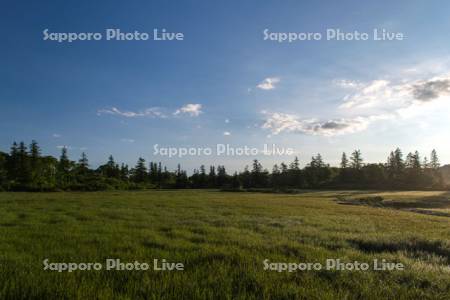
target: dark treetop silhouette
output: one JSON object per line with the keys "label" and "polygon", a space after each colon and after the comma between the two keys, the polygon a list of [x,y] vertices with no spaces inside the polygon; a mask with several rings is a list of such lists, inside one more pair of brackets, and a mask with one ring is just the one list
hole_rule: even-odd
{"label": "dark treetop silhouette", "polygon": [[9,153],[0,152],[0,190],[21,191],[39,191],[78,190],[91,191],[113,189],[174,188],[218,188],[234,190],[245,189],[269,189],[276,190],[324,188],[347,189],[448,189],[448,167],[440,167],[438,156],[435,150],[431,151],[430,159],[420,157],[419,152],[409,153],[405,159],[400,149],[391,152],[386,162],[365,164],[360,150],[356,150],[348,157],[346,153],[342,154],[340,167],[332,167],[324,162],[322,156],[318,154],[312,158],[310,163],[301,169],[297,156],[289,165],[282,163],[273,167],[271,172],[264,168],[258,160],[254,160],[251,167],[245,166],[244,171],[228,175],[224,166],[210,166],[208,172],[203,164],[189,176],[180,166],[174,171],[170,171],[160,163],[150,162],[148,166],[143,158],[139,158],[135,167],[130,169],[127,165],[116,163],[113,157],[109,156],[107,163],[95,169],[90,169],[87,155],[83,152],[77,163],[69,159],[67,149],[63,148],[59,159],[49,156],[42,156],[37,142],[33,141],[28,147],[22,142],[18,144],[14,142]]}

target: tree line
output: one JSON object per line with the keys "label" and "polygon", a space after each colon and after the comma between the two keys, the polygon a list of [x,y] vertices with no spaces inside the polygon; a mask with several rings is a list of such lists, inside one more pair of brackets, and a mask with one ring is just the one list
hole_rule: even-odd
{"label": "tree line", "polygon": [[339,168],[326,164],[320,154],[315,155],[305,167],[301,168],[297,157],[290,163],[275,164],[271,171],[264,168],[256,158],[251,165],[245,167],[243,171],[229,174],[223,165],[206,167],[202,165],[190,175],[178,165],[177,169],[170,171],[160,162],[151,162],[147,164],[143,158],[139,158],[135,166],[130,169],[128,165],[117,163],[111,155],[106,163],[95,169],[90,167],[87,155],[83,152],[77,162],[69,159],[67,148],[62,148],[60,157],[44,156],[37,142],[33,140],[28,147],[23,141],[18,144],[14,142],[8,153],[0,152],[0,190],[21,191],[46,191],[69,190],[95,191],[113,189],[178,188],[216,188],[236,190],[243,189],[268,189],[277,190],[326,188],[343,189],[442,189],[446,188],[441,170],[438,155],[434,149],[429,158],[421,158],[419,152],[409,153],[405,156],[399,148],[391,152],[385,163],[365,163],[360,150],[353,151],[349,156],[343,152]]}

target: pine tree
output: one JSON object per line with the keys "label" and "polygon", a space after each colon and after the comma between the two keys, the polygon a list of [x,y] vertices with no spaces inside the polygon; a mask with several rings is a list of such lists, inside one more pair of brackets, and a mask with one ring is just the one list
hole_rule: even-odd
{"label": "pine tree", "polygon": [[68,157],[67,147],[63,147],[61,151],[61,153],[57,168],[57,180],[59,187],[63,188],[64,189],[68,187],[70,185],[71,181],[71,173],[70,175],[71,167],[71,162]]}
{"label": "pine tree", "polygon": [[428,158],[425,156],[423,160],[422,165],[425,170],[429,168],[430,167],[429,164]]}
{"label": "pine tree", "polygon": [[17,153],[18,162],[17,160],[18,167],[17,172],[18,170],[18,175],[17,180],[20,185],[23,186],[31,183],[32,173],[31,175],[30,159],[28,155],[27,148],[24,142],[20,142],[18,149],[18,155]]}
{"label": "pine tree", "polygon": [[419,152],[416,150],[413,156],[413,168],[417,170],[420,170],[422,168],[420,156]]}
{"label": "pine tree", "polygon": [[40,148],[35,140],[33,140],[30,145],[30,161],[32,169],[34,169],[38,167],[38,162],[41,155],[41,151]]}
{"label": "pine tree", "polygon": [[291,163],[290,168],[292,170],[300,170],[299,164],[299,160],[297,156],[296,156],[293,162]]}
{"label": "pine tree", "polygon": [[104,175],[109,178],[114,178],[119,179],[120,177],[120,169],[118,163],[117,165],[112,155],[110,155],[106,164],[100,167],[101,170]]}
{"label": "pine tree", "polygon": [[262,166],[256,158],[253,162],[251,174],[251,187],[263,187],[263,180],[264,182],[263,175],[263,168]]}
{"label": "pine tree", "polygon": [[87,156],[85,152],[82,152],[81,156],[78,162],[78,167],[80,171],[84,173],[84,172],[88,171],[89,167],[89,164]]}
{"label": "pine tree", "polygon": [[206,170],[204,165],[202,165],[200,166],[199,179],[199,184],[201,188],[205,188],[207,185],[207,179]]}
{"label": "pine tree", "polygon": [[13,142],[13,143],[10,149],[10,154],[6,165],[8,177],[11,181],[16,181],[19,175],[19,169],[18,162],[19,158],[18,151],[18,146],[16,142]]}
{"label": "pine tree", "polygon": [[209,186],[212,187],[216,187],[216,179],[217,181],[216,175],[215,168],[214,166],[210,166],[210,171],[208,175]]}
{"label": "pine tree", "polygon": [[359,170],[362,168],[363,163],[363,159],[360,150],[355,150],[352,154],[350,159],[351,163],[351,167],[354,169]]}
{"label": "pine tree", "polygon": [[70,170],[70,161],[68,157],[68,152],[66,147],[63,147],[61,151],[60,159],[59,160],[59,164],[58,168],[61,173],[68,173]]}
{"label": "pine tree", "polygon": [[222,187],[226,185],[227,183],[227,175],[226,171],[225,166],[221,166],[219,165],[217,169],[217,187]]}
{"label": "pine tree", "polygon": [[346,169],[348,166],[348,160],[345,152],[342,153],[341,161],[340,165],[341,169]]}
{"label": "pine tree", "polygon": [[235,172],[232,177],[231,181],[231,185],[233,189],[240,189],[241,185],[239,179],[238,173],[236,172]]}
{"label": "pine tree", "polygon": [[6,170],[7,155],[6,153],[0,152],[0,191],[2,191],[5,187],[6,189],[7,177],[7,168]]}
{"label": "pine tree", "polygon": [[436,170],[440,168],[440,164],[439,159],[437,153],[435,149],[433,149],[431,153],[430,160],[430,167],[434,170]]}
{"label": "pine tree", "polygon": [[146,166],[145,161],[144,159],[140,157],[133,171],[133,178],[134,182],[139,183],[143,183],[146,181],[147,175],[147,170]]}
{"label": "pine tree", "polygon": [[129,175],[129,170],[128,165],[127,165],[123,163],[121,165],[120,172],[120,176],[121,180],[126,181],[128,181]]}
{"label": "pine tree", "polygon": [[178,163],[175,177],[175,184],[176,188],[187,188],[188,186],[188,181],[187,177],[186,172],[181,169],[181,165],[179,164]]}
{"label": "pine tree", "polygon": [[396,149],[394,152],[394,163],[396,172],[400,175],[404,167],[403,154],[400,148],[396,148]]}

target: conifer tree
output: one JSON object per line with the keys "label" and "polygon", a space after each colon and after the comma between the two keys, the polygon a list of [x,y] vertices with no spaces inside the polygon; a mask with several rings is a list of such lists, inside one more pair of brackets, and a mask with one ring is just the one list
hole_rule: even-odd
{"label": "conifer tree", "polygon": [[70,175],[71,167],[71,162],[69,159],[67,149],[65,146],[61,149],[61,153],[57,168],[57,179],[59,187],[64,188],[62,189],[66,188],[70,185],[71,181],[71,173]]}
{"label": "conifer tree", "polygon": [[81,156],[78,162],[78,166],[79,170],[83,173],[87,172],[89,168],[89,164],[87,156],[85,152],[82,152]]}
{"label": "conifer tree", "polygon": [[346,169],[348,166],[348,161],[347,156],[345,152],[342,153],[341,161],[340,165],[341,169]]}
{"label": "conifer tree", "polygon": [[351,163],[351,167],[354,169],[359,170],[362,168],[363,160],[360,150],[355,150],[352,154],[350,159]]}
{"label": "conifer tree", "polygon": [[147,170],[144,159],[140,157],[133,171],[133,180],[137,183],[143,183],[146,181],[147,175]]}
{"label": "conifer tree", "polygon": [[430,167],[434,170],[435,170],[439,169],[440,165],[439,159],[437,153],[435,149],[433,149],[431,153],[430,160]]}

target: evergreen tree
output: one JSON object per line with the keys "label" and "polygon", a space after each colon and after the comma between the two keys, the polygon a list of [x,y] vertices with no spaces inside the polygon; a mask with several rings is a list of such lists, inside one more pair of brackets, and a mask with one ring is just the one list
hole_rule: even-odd
{"label": "evergreen tree", "polygon": [[360,150],[355,150],[352,154],[350,159],[351,163],[351,168],[358,170],[359,170],[362,168],[363,160]]}
{"label": "evergreen tree", "polygon": [[214,188],[212,187],[216,187],[216,182],[217,180],[216,175],[215,168],[214,166],[210,166],[210,173],[209,171],[208,177],[209,187]]}
{"label": "evergreen tree", "polygon": [[13,142],[13,143],[10,149],[10,153],[9,157],[7,161],[7,172],[9,180],[14,181],[12,182],[16,181],[19,175],[19,155],[18,146],[16,142]]}
{"label": "evergreen tree", "polygon": [[128,181],[129,177],[129,170],[128,165],[127,165],[123,163],[121,164],[120,173],[120,179],[123,181]]}
{"label": "evergreen tree", "polygon": [[430,165],[427,157],[425,156],[423,160],[422,165],[423,169],[427,169],[431,166],[428,165]]}
{"label": "evergreen tree", "polygon": [[348,166],[348,160],[345,152],[342,153],[342,154],[340,166],[342,169],[346,169]]}
{"label": "evergreen tree", "polygon": [[300,170],[299,164],[299,160],[297,156],[296,156],[293,162],[291,163],[290,168],[290,169],[295,171]]}
{"label": "evergreen tree", "polygon": [[394,152],[394,162],[397,173],[401,175],[401,172],[404,167],[403,154],[400,148],[396,148],[396,149]]}
{"label": "evergreen tree", "polygon": [[109,178],[114,178],[119,179],[120,177],[120,169],[118,163],[117,165],[112,155],[110,155],[106,164],[100,167],[100,168],[105,176]]}
{"label": "evergreen tree", "polygon": [[179,164],[175,171],[169,171],[160,163],[150,162],[148,174],[144,159],[140,158],[135,168],[130,172],[125,164],[119,166],[111,155],[107,163],[103,165],[96,171],[90,169],[86,154],[82,153],[81,157],[76,164],[68,159],[67,148],[63,147],[59,160],[50,156],[42,156],[38,143],[33,140],[28,149],[23,142],[18,145],[14,141],[9,154],[0,152],[0,189],[51,190],[56,188],[63,189],[97,190],[111,188],[124,189],[129,187],[130,179],[141,185],[131,185],[131,187],[146,187],[143,183],[151,182],[160,187],[197,188],[213,187],[256,188],[332,188],[336,187],[355,188],[407,188],[414,189],[443,188],[445,184],[436,150],[432,151],[429,162],[426,158],[422,160],[418,151],[408,154],[404,161],[402,151],[398,148],[390,153],[386,164],[364,164],[359,150],[354,151],[349,160],[343,152],[339,169],[325,164],[320,153],[312,157],[310,163],[305,168],[300,168],[299,161],[297,157],[287,166],[284,162],[274,166],[270,174],[261,164],[258,160],[254,160],[251,170],[246,166],[243,172],[228,176],[224,166],[210,167],[207,175],[204,164],[189,177]]}
{"label": "evergreen tree", "polygon": [[241,185],[239,179],[238,173],[236,172],[235,172],[232,177],[231,181],[231,185],[233,189],[240,189]]}
{"label": "evergreen tree", "polygon": [[199,179],[199,187],[201,188],[205,188],[207,185],[207,179],[206,170],[204,165],[202,165],[200,166]]}
{"label": "evergreen tree", "polygon": [[259,161],[255,159],[253,162],[253,165],[250,178],[250,187],[255,187],[260,188],[265,187],[267,186],[266,181],[267,183],[267,172],[263,172],[263,168]]}
{"label": "evergreen tree", "polygon": [[228,178],[226,171],[225,166],[221,166],[219,165],[217,169],[217,187],[223,187],[227,184]]}
{"label": "evergreen tree", "polygon": [[250,172],[248,166],[245,166],[244,170],[240,175],[240,182],[243,184],[241,184],[244,189],[248,189],[248,188],[252,187],[251,173]]}
{"label": "evergreen tree", "polygon": [[0,191],[7,188],[7,167],[6,169],[7,159],[8,157],[6,153],[0,152]]}
{"label": "evergreen tree", "polygon": [[32,171],[36,171],[37,167],[38,169],[39,160],[41,156],[41,152],[40,148],[35,140],[33,140],[30,145],[30,162],[32,170]]}
{"label": "evergreen tree", "polygon": [[17,170],[18,174],[17,181],[21,187],[22,188],[31,183],[32,173],[31,175],[30,159],[28,155],[27,148],[24,142],[20,142],[18,149],[17,160]]}
{"label": "evergreen tree", "polygon": [[133,170],[133,178],[134,182],[139,183],[143,183],[146,181],[147,175],[147,170],[146,166],[145,161],[144,159],[140,157],[138,160],[136,165],[134,169]]}
{"label": "evergreen tree", "polygon": [[89,164],[87,156],[85,152],[82,152],[81,156],[78,162],[78,167],[82,172],[86,172],[89,168]]}
{"label": "evergreen tree", "polygon": [[433,149],[431,153],[430,160],[430,167],[434,170],[435,170],[439,169],[440,165],[439,159],[437,153],[435,149]]}
{"label": "evergreen tree", "polygon": [[396,148],[396,150],[390,153],[388,160],[387,167],[387,175],[390,180],[388,185],[392,187],[402,187],[405,183],[405,169],[406,163],[403,159],[403,154],[400,148]]}
{"label": "evergreen tree", "polygon": [[66,188],[70,185],[71,181],[71,174],[70,174],[72,162],[69,159],[67,149],[66,147],[62,147],[61,153],[57,168],[57,178],[58,184],[62,189]]}
{"label": "evergreen tree", "polygon": [[281,177],[281,173],[280,169],[276,163],[273,167],[271,177],[271,186],[276,189],[280,188],[281,186],[280,182]]}
{"label": "evergreen tree", "polygon": [[311,158],[311,162],[306,166],[304,171],[305,173],[305,180],[309,187],[314,188],[322,186],[330,179],[331,172],[329,167],[324,162],[322,157],[320,153],[315,156]]}
{"label": "evergreen tree", "polygon": [[179,164],[178,163],[176,174],[175,183],[175,187],[178,188],[187,188],[188,186],[188,180],[186,172],[181,169],[181,165]]}

